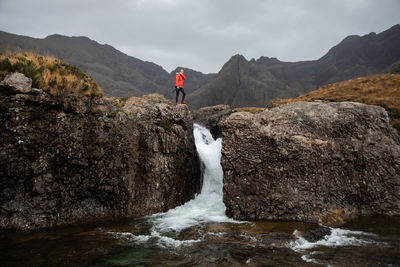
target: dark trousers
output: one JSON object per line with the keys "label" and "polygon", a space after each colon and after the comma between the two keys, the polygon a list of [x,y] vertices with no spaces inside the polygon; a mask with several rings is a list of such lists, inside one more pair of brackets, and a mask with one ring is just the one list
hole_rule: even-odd
{"label": "dark trousers", "polygon": [[175,86],[176,92],[176,103],[178,102],[179,96],[179,92],[182,92],[182,102],[184,101],[186,94],[183,88],[184,87],[181,87]]}

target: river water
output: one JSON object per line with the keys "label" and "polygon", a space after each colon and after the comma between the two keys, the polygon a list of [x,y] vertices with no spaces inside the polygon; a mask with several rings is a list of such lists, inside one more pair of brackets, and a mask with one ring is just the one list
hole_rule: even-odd
{"label": "river water", "polygon": [[225,206],[222,201],[223,173],[220,163],[221,153],[221,139],[214,140],[209,131],[198,125],[194,125],[194,133],[196,146],[203,168],[203,181],[201,193],[185,204],[169,211],[138,219],[99,225],[88,225],[56,229],[39,232],[22,232],[0,231],[0,266],[7,266],[227,266],[400,266],[400,217],[365,217],[348,223],[340,228],[330,228],[330,231],[316,240],[305,239],[302,234],[321,229],[319,225],[296,222],[270,221],[248,222],[235,221],[225,216]]}

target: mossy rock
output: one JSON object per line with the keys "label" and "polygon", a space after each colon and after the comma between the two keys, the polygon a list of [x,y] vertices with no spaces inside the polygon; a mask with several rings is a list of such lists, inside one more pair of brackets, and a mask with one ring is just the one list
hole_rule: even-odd
{"label": "mossy rock", "polygon": [[168,131],[171,131],[174,124],[174,122],[166,120],[162,120],[159,122],[159,126],[163,128]]}

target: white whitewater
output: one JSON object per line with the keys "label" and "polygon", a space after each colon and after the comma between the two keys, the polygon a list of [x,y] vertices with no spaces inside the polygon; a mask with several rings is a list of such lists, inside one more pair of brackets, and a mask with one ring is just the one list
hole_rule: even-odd
{"label": "white whitewater", "polygon": [[179,231],[198,224],[208,222],[221,222],[234,221],[225,216],[225,206],[222,200],[223,196],[223,171],[220,163],[221,157],[222,139],[214,140],[209,130],[197,124],[194,124],[194,135],[196,148],[203,167],[203,182],[201,192],[196,198],[188,202],[183,205],[164,213],[153,215],[154,219],[154,230],[160,232]]}
{"label": "white whitewater", "polygon": [[146,242],[152,239],[157,239],[159,245],[164,246],[178,246],[201,240],[189,240],[181,241],[171,238],[171,233],[178,233],[183,230],[193,226],[209,222],[236,222],[225,215],[226,208],[222,200],[223,196],[223,171],[220,163],[221,155],[222,142],[221,138],[214,140],[209,130],[197,124],[194,124],[194,135],[196,148],[201,162],[203,166],[202,172],[203,178],[201,193],[192,200],[183,205],[164,213],[160,213],[147,217],[152,224],[151,235],[147,235],[135,236],[130,233],[109,233],[119,237],[123,236],[135,242]]}
{"label": "white whitewater", "polygon": [[353,246],[364,246],[372,244],[384,246],[386,244],[382,242],[378,242],[372,239],[372,238],[377,236],[374,234],[361,231],[354,231],[346,229],[336,228],[330,227],[331,233],[325,236],[320,240],[313,242],[308,241],[302,237],[300,232],[296,230],[292,233],[297,239],[289,243],[288,247],[299,253],[303,254],[301,257],[304,261],[324,265],[324,263],[317,261],[319,260],[314,259],[314,255],[320,253],[320,252],[313,250],[320,247],[330,247]]}
{"label": "white whitewater", "polygon": [[[195,145],[203,167],[202,173],[203,177],[203,181],[201,193],[192,200],[165,213],[160,213],[149,216],[145,220],[152,225],[148,235],[135,235],[129,232],[108,232],[112,235],[119,239],[137,244],[149,244],[150,246],[157,245],[158,247],[175,248],[201,241],[201,239],[195,240],[179,240],[176,238],[182,230],[211,222],[226,222],[241,223],[228,218],[225,214],[226,207],[223,202],[223,171],[220,163],[221,157],[222,139],[214,140],[209,130],[195,123],[194,128]],[[313,258],[316,248],[321,247],[356,246],[361,246],[376,243],[370,238],[375,235],[359,231],[353,231],[337,228],[331,228],[331,233],[320,240],[315,242],[309,242],[301,236],[300,232],[296,230],[293,235],[297,238],[286,245],[288,247],[301,254],[303,260],[309,262],[320,263]]]}

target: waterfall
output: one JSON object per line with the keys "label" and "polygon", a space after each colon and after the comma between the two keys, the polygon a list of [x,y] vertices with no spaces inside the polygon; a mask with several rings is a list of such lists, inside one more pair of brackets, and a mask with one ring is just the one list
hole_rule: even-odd
{"label": "waterfall", "polygon": [[222,142],[221,138],[214,140],[209,130],[197,124],[194,124],[194,135],[196,148],[201,162],[203,166],[202,171],[203,180],[201,192],[192,200],[165,213],[159,213],[146,217],[147,223],[151,225],[150,233],[146,235],[134,235],[128,232],[108,232],[118,238],[127,239],[138,244],[145,243],[155,243],[161,247],[177,247],[202,240],[180,240],[176,239],[180,232],[185,229],[192,227],[200,226],[210,222],[230,222],[239,223],[229,218],[225,214],[226,207],[223,202],[223,171],[220,163],[221,155]]}
{"label": "waterfall", "polygon": [[154,229],[158,232],[178,231],[199,224],[209,222],[233,222],[225,214],[225,206],[222,200],[223,194],[223,171],[220,163],[221,155],[222,142],[221,138],[214,140],[209,130],[197,124],[194,124],[194,135],[196,148],[201,162],[204,168],[202,172],[203,178],[201,193],[192,200],[183,205],[164,213],[153,215],[154,219],[153,224]]}

